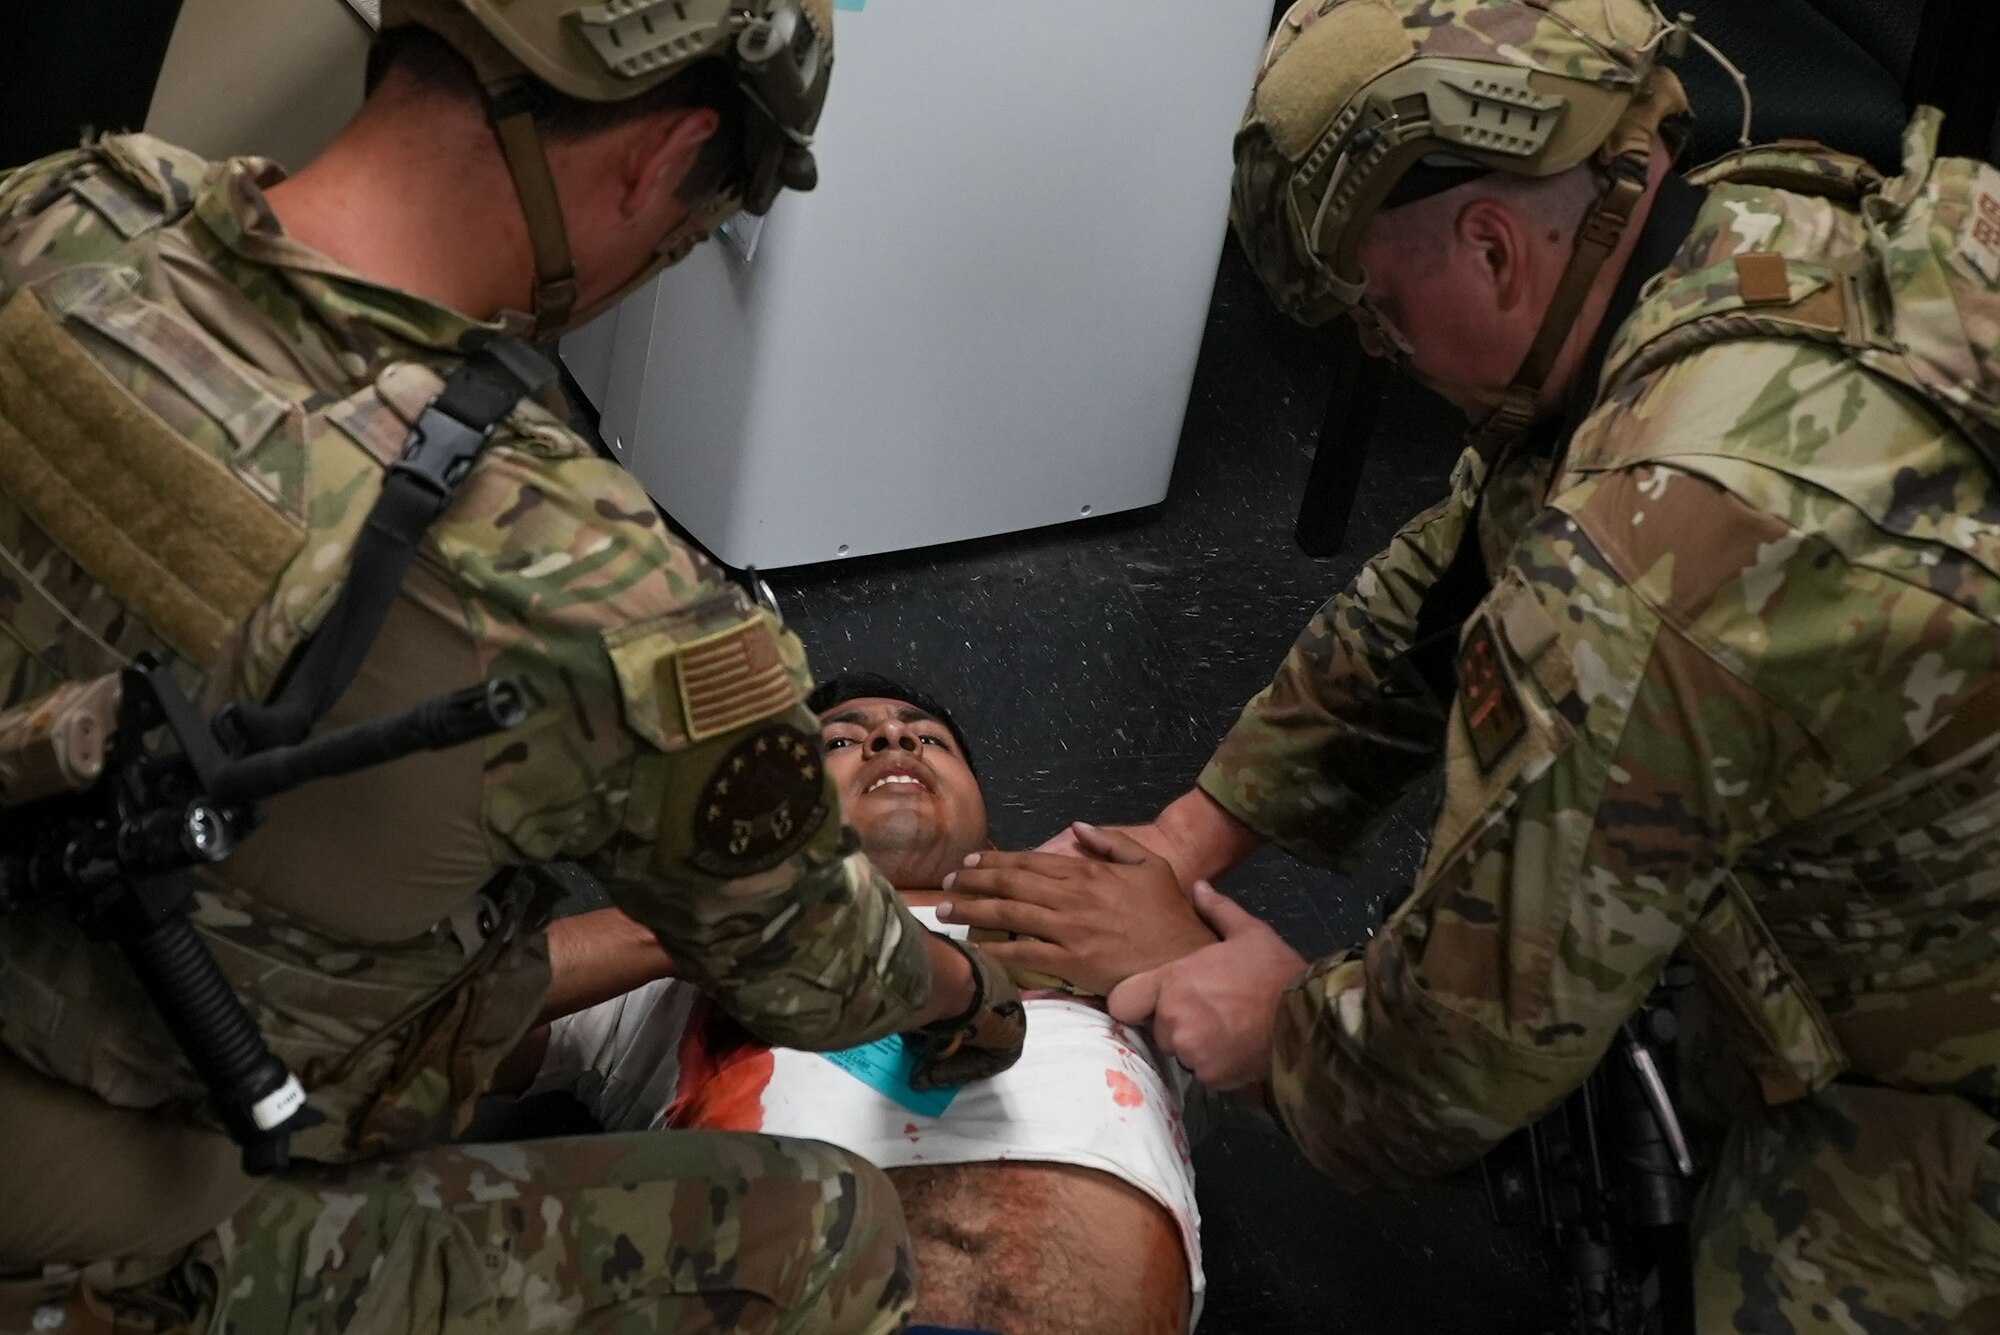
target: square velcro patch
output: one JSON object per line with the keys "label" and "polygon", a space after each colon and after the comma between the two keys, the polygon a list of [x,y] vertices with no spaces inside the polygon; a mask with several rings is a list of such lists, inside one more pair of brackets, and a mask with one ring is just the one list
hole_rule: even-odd
{"label": "square velcro patch", "polygon": [[689,740],[696,743],[737,730],[789,710],[801,699],[797,685],[783,662],[772,620],[760,614],[753,619],[679,646],[674,655],[677,685]]}
{"label": "square velcro patch", "polygon": [[174,650],[201,668],[213,665],[250,615],[271,595],[281,574],[306,541],[306,531],[254,491],[226,465],[176,431],[85,351],[27,288],[0,307],[0,490],[121,605],[135,613]]}

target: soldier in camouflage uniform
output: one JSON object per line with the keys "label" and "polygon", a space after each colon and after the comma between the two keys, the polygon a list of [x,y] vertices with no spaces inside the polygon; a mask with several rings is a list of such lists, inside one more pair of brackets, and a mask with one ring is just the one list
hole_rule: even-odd
{"label": "soldier in camouflage uniform", "polygon": [[[201,879],[192,914],[202,937],[323,1120],[293,1136],[294,1169],[269,1180],[245,1177],[191,1070],[118,954],[51,909],[0,916],[0,1329],[424,1330],[891,1331],[908,1317],[912,1280],[900,1207],[876,1169],[825,1146],[695,1133],[440,1149],[536,1014],[547,982],[546,898],[509,869],[580,858],[724,1007],[769,1043],[840,1048],[899,1030],[920,1030],[928,1079],[945,1084],[1005,1069],[1023,1038],[1018,996],[998,969],[922,930],[860,853],[821,764],[800,644],[664,528],[647,495],[535,401],[514,407],[426,540],[382,632],[327,723],[367,720],[490,675],[516,678],[536,706],[526,726],[484,744],[419,757],[281,798],[241,854]],[[388,0],[379,81],[359,118],[297,179],[258,159],[210,163],[145,136],[112,137],[0,176],[0,708],[162,651],[203,710],[265,697],[335,598],[363,520],[445,373],[485,340],[559,330],[683,253],[728,213],[813,184],[810,144],[832,58],[830,0],[717,0],[596,7],[558,0]]]}
{"label": "soldier in camouflage uniform", "polygon": [[[1236,225],[1281,306],[1310,323],[1347,311],[1375,348],[1411,364],[1480,422],[1449,498],[1411,523],[1314,620],[1199,778],[1142,836],[1191,881],[1216,875],[1267,839],[1310,861],[1337,864],[1414,779],[1442,760],[1447,793],[1417,889],[1368,947],[1305,966],[1263,925],[1207,888],[1197,898],[1228,939],[1166,968],[1130,979],[1111,1000],[1122,1020],[1152,1014],[1157,1034],[1204,1078],[1229,1086],[1268,1081],[1272,1106],[1308,1157],[1349,1188],[1450,1171],[1551,1110],[1604,1055],[1676,951],[1698,970],[1700,1001],[1742,1080],[1698,1210],[1698,1304],[1702,1331],[1895,1333],[2000,1330],[2000,170],[1935,157],[1936,114],[1911,127],[1905,175],[1886,181],[1864,163],[1809,146],[1746,149],[1683,180],[1667,176],[1678,89],[1655,55],[1679,43],[1649,6],[1631,0],[1304,0],[1274,41],[1239,140]],[[1525,318],[1493,295],[1424,310],[1412,296],[1460,271],[1469,240],[1498,248],[1507,224],[1492,210],[1585,184],[1561,277],[1532,273],[1515,290]],[[1029,866],[986,855],[957,879],[1022,902],[959,905],[955,918],[1048,934]],[[1515,271],[1470,248],[1495,293]]]}

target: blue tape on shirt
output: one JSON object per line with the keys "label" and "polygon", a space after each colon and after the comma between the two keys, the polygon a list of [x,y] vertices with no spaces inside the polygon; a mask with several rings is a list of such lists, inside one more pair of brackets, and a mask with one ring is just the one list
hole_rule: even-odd
{"label": "blue tape on shirt", "polygon": [[860,11],[865,7],[866,0],[836,0],[836,6],[837,10]]}
{"label": "blue tape on shirt", "polygon": [[851,1049],[820,1054],[838,1067],[905,1109],[929,1117],[941,1116],[957,1095],[957,1088],[949,1087],[923,1092],[913,1089],[911,1082],[918,1060],[918,1049],[899,1034]]}

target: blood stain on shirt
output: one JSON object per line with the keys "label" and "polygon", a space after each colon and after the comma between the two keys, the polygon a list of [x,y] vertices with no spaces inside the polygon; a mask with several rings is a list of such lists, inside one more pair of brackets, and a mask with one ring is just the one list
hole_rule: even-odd
{"label": "blood stain on shirt", "polygon": [[903,1133],[912,1143],[920,1142],[922,1135],[920,1128],[914,1123],[905,1122]]}
{"label": "blood stain on shirt", "polygon": [[773,1050],[755,1040],[729,1017],[704,1001],[692,1013],[679,1050],[680,1072],[676,1094],[667,1111],[667,1125],[682,1129],[754,1132],[762,1130],[764,1118],[763,1097],[775,1071]]}
{"label": "blood stain on shirt", "polygon": [[1106,1069],[1106,1083],[1112,1093],[1113,1100],[1119,1107],[1134,1108],[1144,1105],[1145,1100],[1143,1092],[1132,1078],[1121,1071]]}

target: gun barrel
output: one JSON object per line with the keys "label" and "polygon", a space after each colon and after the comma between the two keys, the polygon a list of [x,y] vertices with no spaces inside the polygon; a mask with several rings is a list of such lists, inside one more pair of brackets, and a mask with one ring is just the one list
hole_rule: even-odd
{"label": "gun barrel", "polygon": [[267,750],[230,762],[210,781],[208,794],[218,802],[231,804],[262,800],[318,780],[381,765],[424,750],[444,750],[517,727],[527,717],[526,695],[515,681],[503,678],[480,683],[417,705],[401,713],[356,724],[295,745]]}

